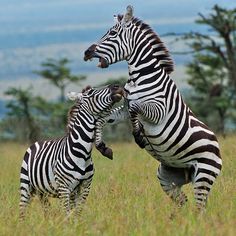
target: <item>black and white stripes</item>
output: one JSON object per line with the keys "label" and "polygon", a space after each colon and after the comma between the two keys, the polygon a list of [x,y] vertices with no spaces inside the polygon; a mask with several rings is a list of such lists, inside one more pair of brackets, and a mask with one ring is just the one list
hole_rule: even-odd
{"label": "black and white stripes", "polygon": [[28,148],[25,154],[21,168],[20,181],[20,191],[21,195],[20,202],[20,217],[24,219],[25,209],[29,202],[32,195],[35,194],[39,195],[41,200],[44,205],[48,205],[47,196],[59,197],[62,201],[67,215],[73,207],[79,213],[88,195],[94,171],[91,153],[95,135],[96,123],[109,115],[113,104],[121,99],[123,91],[119,86],[112,85],[101,89],[94,89],[90,88],[80,95],[76,105],[73,107],[71,116],[68,122],[68,133],[64,137],[57,139],[37,142]]}
{"label": "black and white stripes", "polygon": [[[94,44],[85,51],[84,59],[87,60],[93,57],[99,58],[99,67],[106,68],[111,64],[123,60],[127,60],[129,71],[129,79],[125,86],[126,97],[128,101],[128,105],[123,108],[126,115],[128,108],[129,115],[122,116],[130,117],[133,127],[133,132],[135,139],[139,146],[146,149],[153,157],[161,162],[157,175],[163,190],[174,200],[181,205],[186,201],[186,197],[181,190],[182,185],[191,182],[193,183],[195,197],[198,207],[201,208],[205,206],[207,198],[213,183],[221,170],[222,161],[220,155],[219,146],[216,138],[213,132],[204,124],[196,118],[192,112],[184,102],[174,82],[170,79],[169,75],[173,70],[173,63],[167,50],[163,43],[153,30],[146,24],[133,16],[133,8],[128,5],[126,15],[118,15],[116,18],[117,22],[102,38],[98,43]],[[107,120],[111,120],[115,121],[116,110]],[[116,118],[122,118],[120,109]]]}

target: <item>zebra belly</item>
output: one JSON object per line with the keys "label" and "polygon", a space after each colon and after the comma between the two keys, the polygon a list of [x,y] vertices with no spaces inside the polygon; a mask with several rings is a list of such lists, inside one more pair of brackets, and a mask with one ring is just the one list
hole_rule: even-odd
{"label": "zebra belly", "polygon": [[190,168],[191,166],[195,166],[197,162],[196,160],[190,160],[186,163],[187,162],[181,162],[178,156],[170,156],[167,151],[166,153],[160,152],[153,147],[153,145],[147,144],[145,148],[148,153],[157,160],[163,164],[164,164],[167,166],[179,168]]}
{"label": "zebra belly", "polygon": [[[218,157],[213,153],[209,150],[207,150],[207,145],[209,144],[218,148],[218,144],[217,141],[208,140],[208,133],[204,133],[207,135],[204,137],[192,139],[194,131],[191,127],[188,127],[187,133],[186,131],[183,136],[178,136],[181,132],[174,132],[171,136],[169,132],[165,133],[161,133],[163,126],[150,123],[143,120],[140,120],[142,124],[145,131],[145,136],[147,140],[147,145],[144,147],[149,154],[162,163],[169,166],[174,167],[184,168],[189,167],[196,165],[198,157],[199,158],[217,159]],[[194,151],[201,147],[202,147],[206,145],[206,149],[202,148],[202,151]],[[202,129],[198,127],[198,132]],[[177,136],[178,138],[178,142],[176,142]],[[210,130],[209,133],[213,133]]]}

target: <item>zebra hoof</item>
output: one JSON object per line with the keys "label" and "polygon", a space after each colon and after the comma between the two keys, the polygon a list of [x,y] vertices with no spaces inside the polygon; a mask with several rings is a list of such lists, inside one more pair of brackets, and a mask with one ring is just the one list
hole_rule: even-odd
{"label": "zebra hoof", "polygon": [[145,149],[146,142],[144,138],[140,133],[140,132],[137,133],[133,132],[133,135],[136,143],[139,147],[143,149],[144,147]]}
{"label": "zebra hoof", "polygon": [[146,144],[146,142],[142,140],[137,140],[135,139],[136,144],[141,148],[144,149]]}
{"label": "zebra hoof", "polygon": [[108,148],[106,148],[103,154],[103,155],[112,160],[113,160],[113,153],[112,149]]}
{"label": "zebra hoof", "polygon": [[104,156],[112,160],[113,158],[113,153],[112,149],[111,149],[107,147],[106,146],[104,142],[102,142],[96,146],[97,150]]}

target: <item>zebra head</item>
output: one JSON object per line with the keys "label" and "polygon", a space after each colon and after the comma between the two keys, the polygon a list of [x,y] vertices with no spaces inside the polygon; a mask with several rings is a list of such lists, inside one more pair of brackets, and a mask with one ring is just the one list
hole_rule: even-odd
{"label": "zebra head", "polygon": [[90,60],[93,58],[99,58],[99,62],[98,67],[105,68],[111,64],[115,63],[119,61],[126,60],[131,67],[137,67],[141,64],[150,61],[154,60],[158,62],[160,66],[164,68],[169,75],[173,70],[173,62],[171,58],[167,49],[157,34],[152,30],[150,26],[139,19],[133,16],[133,8],[130,6],[128,6],[125,14],[115,16],[115,20],[116,22],[114,26],[110,28],[107,32],[97,43],[93,44],[85,51],[84,56],[84,61]]}
{"label": "zebra head", "polygon": [[114,16],[115,21],[115,25],[109,29],[105,35],[96,43],[92,45],[85,51],[84,58],[85,61],[90,60],[93,58],[99,58],[99,62],[98,67],[105,68],[112,64],[126,59],[130,56],[132,49],[132,40],[130,40],[132,37],[132,29],[133,9],[131,6],[127,6],[127,11],[124,15],[120,15]]}
{"label": "zebra head", "polygon": [[74,92],[68,92],[67,97],[71,100],[76,101],[79,105],[80,109],[84,109],[89,112],[89,113],[100,117],[104,115],[105,117],[110,110],[111,110],[113,105],[121,100],[123,95],[123,88],[118,85],[109,85],[107,86],[99,89],[95,88],[93,88],[89,86],[80,93]]}

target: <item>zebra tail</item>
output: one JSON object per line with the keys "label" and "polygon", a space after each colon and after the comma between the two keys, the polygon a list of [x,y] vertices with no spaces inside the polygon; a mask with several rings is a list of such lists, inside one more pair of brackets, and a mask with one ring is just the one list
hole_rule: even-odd
{"label": "zebra tail", "polygon": [[29,154],[28,149],[26,153],[25,153],[21,168],[20,173],[20,201],[19,206],[20,212],[19,216],[21,220],[24,219],[25,213],[25,209],[26,207],[29,203],[31,191],[30,190],[30,183],[28,169],[28,164],[30,152]]}

